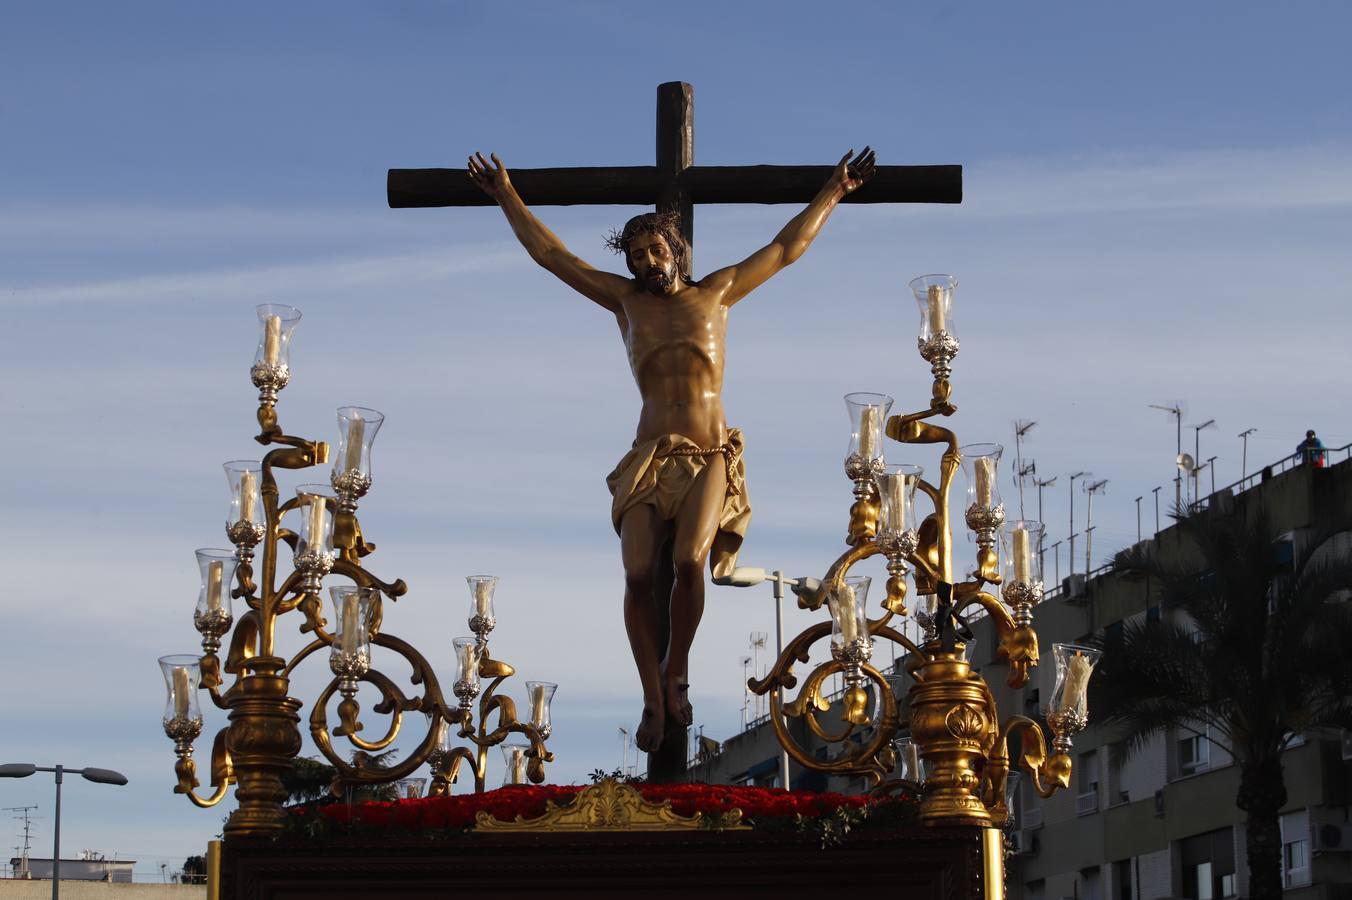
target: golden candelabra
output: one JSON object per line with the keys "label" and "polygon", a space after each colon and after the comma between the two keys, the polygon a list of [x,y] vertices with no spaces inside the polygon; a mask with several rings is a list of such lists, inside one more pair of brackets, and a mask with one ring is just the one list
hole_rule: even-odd
{"label": "golden candelabra", "polygon": [[[404,581],[383,582],[368,571],[361,561],[376,549],[365,540],[355,511],[371,485],[371,447],[384,416],[373,410],[349,406],[338,409],[339,439],[329,485],[305,484],[283,502],[274,474],[276,469],[304,469],[328,462],[329,444],[286,435],[278,424],[275,402],[290,378],[290,343],[301,313],[289,306],[258,306],[261,335],[250,376],[259,393],[257,442],[275,447],[260,460],[225,463],[231,498],[225,531],[234,549],[197,551],[202,583],[193,622],[202,637],[202,653],[162,657],[167,693],[163,727],[176,746],[176,791],[201,808],[217,805],[234,783],[239,804],[224,827],[226,837],[275,834],[283,828],[287,791],[282,781],[302,747],[299,700],[288,696],[290,675],[306,658],[328,647],[332,679],[314,703],[310,717],[311,738],[338,774],[334,787],[395,782],[428,763],[433,774],[431,794],[445,794],[465,763],[472,767],[475,791],[484,791],[489,747],[504,745],[509,782],[544,781],[544,763],[554,759],[544,744],[551,732],[550,705],[556,685],[528,681],[529,720],[518,719],[513,699],[496,691],[515,668],[490,656],[487,637],[495,626],[493,576],[470,576],[472,637],[454,640],[458,673],[453,685],[454,703],[446,702],[432,666],[412,645],[382,630],[384,599],[395,600],[407,592]],[[192,745],[203,729],[199,689],[228,714],[228,723],[213,739],[210,773],[211,796],[200,796]],[[388,768],[373,764],[370,755],[392,747],[406,713],[423,713],[429,729],[412,753]],[[365,740],[357,693],[365,681],[382,694],[372,711],[389,717],[388,729],[378,740]],[[278,617],[295,610],[301,614],[299,631],[312,639],[288,660],[278,654],[275,635]],[[412,697],[372,665],[372,644],[404,659],[411,668]],[[333,575],[350,583],[330,588],[335,626],[322,617],[321,583]],[[335,752],[332,737],[345,738],[358,752],[350,763]],[[291,551],[292,571],[277,584],[283,544]],[[338,724],[330,730],[327,707],[337,693]],[[248,610],[235,623],[231,600],[243,601]],[[451,728],[469,744],[451,746]],[[224,666],[217,653],[229,635]],[[261,547],[261,569],[256,574],[254,560]],[[515,733],[524,743],[504,743]],[[292,528],[282,525],[292,512]]]}
{"label": "golden candelabra", "polygon": [[[1010,769],[1009,737],[1020,732],[1020,763],[1042,797],[1070,785],[1072,737],[1087,725],[1085,691],[1099,650],[1055,644],[1056,681],[1045,717],[1053,735],[1050,755],[1041,725],[1021,715],[1002,722],[990,689],[965,658],[970,632],[962,612],[976,605],[989,614],[999,638],[998,656],[1009,663],[1009,687],[1024,687],[1039,659],[1038,638],[1032,627],[1034,605],[1042,599],[1040,522],[1006,522],[996,480],[1001,447],[990,443],[959,446],[955,432],[927,420],[953,415],[951,365],[960,347],[951,321],[956,278],[932,274],[910,282],[921,312],[919,355],[932,366],[933,386],[929,408],[888,418],[892,399],[880,394],[847,394],[853,432],[844,469],[855,486],[847,539],[850,549],[832,564],[819,584],[799,590],[799,607],[815,610],[827,604],[832,620],[813,625],[789,643],[765,678],[748,681],[751,691],[771,696],[771,721],[781,745],[800,766],[833,774],[868,777],[880,793],[907,786],[921,793],[921,821],[933,825],[1003,826],[1009,816],[1005,789]],[[959,467],[967,473],[968,499],[963,520],[976,536],[976,565],[964,581],[955,581],[950,496]],[[884,464],[883,435],[902,444],[945,444],[937,486],[923,479],[920,466]],[[868,662],[876,639],[890,640],[908,651],[906,670],[915,683],[904,702],[895,695],[888,681]],[[855,564],[879,553],[886,557],[888,576],[881,617],[869,620],[865,604],[869,578],[847,575]],[[920,646],[889,625],[895,616],[905,616],[908,572],[924,605],[914,616],[925,632]],[[808,662],[812,645],[830,636],[832,658],[812,670],[795,699],[784,698],[797,684],[793,664]],[[893,739],[906,724],[918,757],[905,780],[885,780],[898,761]],[[815,737],[843,748],[835,758],[819,759],[798,743],[788,725],[801,718]],[[840,674],[845,682],[841,724],[828,727],[820,717],[832,707],[822,691],[829,677]],[[915,492],[928,496],[934,510],[917,523]],[[1006,546],[1003,574],[997,540]],[[1003,588],[999,598],[986,587]],[[871,703],[869,681],[877,688]]]}

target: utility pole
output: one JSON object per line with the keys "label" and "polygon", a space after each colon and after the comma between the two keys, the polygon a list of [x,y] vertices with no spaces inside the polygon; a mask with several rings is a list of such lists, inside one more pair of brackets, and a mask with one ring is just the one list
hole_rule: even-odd
{"label": "utility pole", "polygon": [[1074,576],[1075,535],[1074,505],[1074,484],[1077,479],[1092,475],[1086,471],[1079,471],[1069,475],[1070,489],[1070,522],[1069,553],[1069,575]]}
{"label": "utility pole", "polygon": [[1242,464],[1241,481],[1247,477],[1247,439],[1249,435],[1254,433],[1259,429],[1253,428],[1249,428],[1238,435],[1242,440]]}

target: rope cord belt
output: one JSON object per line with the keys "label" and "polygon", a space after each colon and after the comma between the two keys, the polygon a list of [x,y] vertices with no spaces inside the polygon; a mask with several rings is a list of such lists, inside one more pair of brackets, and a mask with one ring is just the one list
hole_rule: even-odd
{"label": "rope cord belt", "polygon": [[735,482],[734,476],[736,467],[740,460],[740,453],[728,442],[717,447],[706,449],[691,447],[675,448],[661,458],[674,456],[701,457],[717,454],[723,455],[725,459],[727,487],[729,495],[737,495],[741,493]]}

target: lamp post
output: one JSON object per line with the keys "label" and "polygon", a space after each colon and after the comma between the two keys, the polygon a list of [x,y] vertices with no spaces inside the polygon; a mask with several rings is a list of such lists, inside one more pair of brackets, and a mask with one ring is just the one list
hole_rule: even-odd
{"label": "lamp post", "polygon": [[27,777],[39,771],[55,773],[56,788],[53,856],[52,893],[53,900],[59,899],[60,861],[61,788],[64,773],[78,774],[90,782],[118,785],[126,785],[128,780],[122,773],[107,769],[90,767],[80,769],[73,769],[60,765],[52,767],[41,767],[30,764],[0,764],[0,777],[11,777],[18,778]]}

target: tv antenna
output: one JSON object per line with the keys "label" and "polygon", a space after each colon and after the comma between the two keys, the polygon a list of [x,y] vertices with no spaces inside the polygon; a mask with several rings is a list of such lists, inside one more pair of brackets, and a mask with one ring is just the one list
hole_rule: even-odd
{"label": "tv antenna", "polygon": [[1083,490],[1087,496],[1086,529],[1086,557],[1085,572],[1087,577],[1092,567],[1092,535],[1093,531],[1092,520],[1092,497],[1098,493],[1106,493],[1107,478],[1096,481],[1084,481]]}
{"label": "tv antenna", "polygon": [[1070,489],[1069,493],[1070,519],[1069,552],[1069,575],[1074,576],[1074,551],[1076,534],[1075,530],[1074,509],[1074,484],[1077,479],[1093,476],[1091,472],[1082,470],[1070,474],[1069,479]]}
{"label": "tv antenna", "polygon": [[[1149,407],[1167,412],[1175,418],[1176,430],[1176,459],[1181,458],[1183,453],[1181,445],[1181,433],[1182,427],[1181,420],[1184,410],[1181,402],[1176,402],[1171,406],[1148,404]],[[1182,476],[1175,475],[1176,496],[1175,507],[1180,509],[1182,505]]]}
{"label": "tv antenna", "polygon": [[1020,513],[1020,519],[1025,518],[1024,507],[1024,477],[1028,473],[1023,463],[1021,451],[1022,440],[1036,425],[1036,421],[1015,420],[1013,424],[1015,432],[1016,448],[1015,470],[1019,495]]}
{"label": "tv antenna", "polygon": [[[760,658],[761,651],[766,649],[768,637],[768,633],[758,631],[750,633],[749,638],[750,645],[754,659],[751,672],[757,677],[762,677]],[[758,696],[755,700],[755,717],[760,718],[762,698]]]}
{"label": "tv antenna", "polygon": [[1248,436],[1258,431],[1257,427],[1251,427],[1237,435],[1242,439],[1242,465],[1241,480],[1247,478],[1247,442]]}
{"label": "tv antenna", "polygon": [[1200,447],[1200,431],[1216,427],[1216,422],[1214,418],[1200,424],[1187,426],[1194,430],[1195,443],[1191,473],[1193,478],[1193,502],[1197,503],[1200,499],[1200,471],[1206,464],[1201,464]]}
{"label": "tv antenna", "polygon": [[38,809],[38,805],[26,805],[28,806],[2,808],[6,811],[20,813],[12,817],[16,820],[23,819],[23,841],[22,848],[15,847],[20,870],[12,874],[16,877],[21,878],[29,872],[29,852],[31,847],[30,837],[32,818],[29,811]]}

